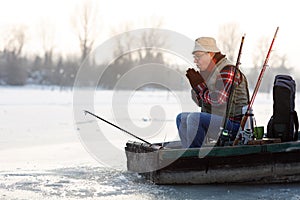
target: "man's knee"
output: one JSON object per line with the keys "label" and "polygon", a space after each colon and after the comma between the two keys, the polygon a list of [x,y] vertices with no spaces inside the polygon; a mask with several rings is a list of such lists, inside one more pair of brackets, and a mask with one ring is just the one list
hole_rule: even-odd
{"label": "man's knee", "polygon": [[182,117],[182,113],[181,113],[177,115],[176,120],[176,124],[179,129],[179,127],[181,123],[182,118],[181,120]]}
{"label": "man's knee", "polygon": [[178,128],[181,124],[185,123],[184,124],[188,123],[187,122],[187,118],[189,114],[190,113],[184,112],[179,114],[178,114],[176,118],[176,123]]}
{"label": "man's knee", "polygon": [[201,113],[190,113],[187,117],[188,124],[194,126],[198,126],[200,121],[200,117]]}

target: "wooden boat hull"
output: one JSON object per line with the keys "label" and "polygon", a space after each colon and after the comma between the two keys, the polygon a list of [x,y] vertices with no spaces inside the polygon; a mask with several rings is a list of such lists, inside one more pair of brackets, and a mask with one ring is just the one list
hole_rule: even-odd
{"label": "wooden boat hull", "polygon": [[177,148],[159,149],[155,145],[151,146],[145,144],[134,142],[127,142],[125,149],[127,158],[127,166],[129,171],[137,172],[142,175],[147,179],[157,184],[204,184],[227,183],[271,183],[294,182],[300,181],[300,141],[292,142],[273,144],[253,145],[248,145],[221,147],[210,147],[186,149]]}

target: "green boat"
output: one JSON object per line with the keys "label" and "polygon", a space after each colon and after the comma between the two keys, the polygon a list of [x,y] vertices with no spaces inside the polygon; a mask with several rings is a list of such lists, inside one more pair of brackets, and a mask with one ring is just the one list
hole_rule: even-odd
{"label": "green boat", "polygon": [[276,143],[272,140],[265,138],[250,145],[225,146],[221,147],[213,144],[207,144],[200,148],[195,148],[183,149],[180,142],[174,142],[150,144],[128,141],[125,148],[127,159],[127,167],[129,171],[136,172],[140,174],[148,180],[156,184],[212,184],[235,183],[288,183],[300,181],[300,141],[287,142],[281,143]]}

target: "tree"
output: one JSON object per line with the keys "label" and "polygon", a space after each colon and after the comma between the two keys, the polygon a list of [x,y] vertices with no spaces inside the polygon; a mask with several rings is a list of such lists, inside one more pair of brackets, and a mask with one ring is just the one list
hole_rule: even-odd
{"label": "tree", "polygon": [[22,53],[25,43],[26,39],[26,35],[25,33],[27,28],[25,26],[19,25],[21,26],[16,26],[12,28],[8,31],[6,36],[7,38],[7,43],[5,44],[4,51],[6,74],[6,78],[5,82],[8,84],[13,85],[24,85],[26,82],[28,76],[27,67],[26,69],[27,65],[26,59],[22,58]]}
{"label": "tree", "polygon": [[[288,60],[286,55],[281,55],[277,53],[273,45],[273,48],[269,58],[268,65],[265,70],[260,88],[260,91],[265,92],[270,92],[272,88],[273,82],[274,79],[277,74],[291,74],[291,72],[292,68],[287,67],[287,62]],[[253,62],[254,66],[252,70],[248,73],[248,80],[250,84],[254,87],[256,84],[257,80],[262,68],[266,58],[267,53],[270,47],[271,42],[269,38],[263,37],[261,37],[258,41],[258,43],[253,55]]]}
{"label": "tree", "polygon": [[[153,58],[157,54],[154,49],[145,49],[144,47],[154,46],[155,47],[159,47],[166,46],[167,36],[158,35],[156,29],[162,28],[163,22],[163,18],[151,18],[150,23],[145,20],[143,26],[146,27],[150,27],[153,29],[145,29],[144,33],[138,37],[134,34],[130,34],[129,31],[134,29],[134,24],[129,22],[126,23],[118,29],[112,29],[112,35],[116,35],[118,33],[122,33],[124,40],[122,41],[115,41],[117,42],[115,50],[113,53],[114,57],[118,57],[125,51],[123,50],[131,49],[132,46],[137,46],[142,47],[133,52],[131,52],[126,55],[122,55],[123,59],[127,60],[130,62],[136,61],[141,62],[145,62],[145,59]],[[119,62],[125,62],[120,59],[119,59]]]}
{"label": "tree", "polygon": [[229,60],[233,61],[236,59],[239,46],[239,43],[241,39],[242,34],[241,36],[239,25],[235,23],[229,23],[222,25],[219,29],[218,39],[218,43],[221,49],[226,55]]}
{"label": "tree", "polygon": [[6,33],[6,40],[5,47],[4,47],[7,52],[11,52],[13,54],[18,57],[21,56],[22,51],[25,43],[26,38],[26,34],[25,33],[27,29],[27,27],[23,25],[19,25],[8,29],[8,30]]}
{"label": "tree", "polygon": [[[132,68],[142,64],[151,63],[159,63],[164,64],[164,55],[156,49],[155,47],[159,47],[166,46],[167,36],[159,35],[156,30],[162,26],[162,19],[152,19],[149,26],[146,22],[144,25],[146,27],[150,27],[153,29],[146,29],[140,32],[141,34],[137,35],[136,32],[129,32],[132,28],[133,25],[131,23],[127,23],[122,26],[122,30],[112,30],[113,34],[122,32],[122,40],[116,40],[116,47],[113,53],[114,57],[113,61],[108,68],[106,68],[101,78],[100,84],[102,88],[103,87],[109,88],[113,87],[122,76]],[[143,80],[143,76],[157,76],[157,74],[142,74],[138,77]],[[131,87],[130,83],[128,81],[127,85],[123,85],[121,86],[127,89]],[[131,52],[133,46],[136,47],[141,47]],[[154,48],[145,48],[147,47],[154,47]]]}
{"label": "tree", "polygon": [[[156,29],[158,29],[162,27],[163,23],[163,19],[159,18],[157,18],[150,21],[150,27],[152,27],[152,29],[148,29],[150,30],[144,32],[144,33],[138,41],[140,41],[140,44],[138,44],[142,47],[146,47],[150,46],[159,47],[166,46],[166,38],[167,36],[158,35]],[[156,55],[155,49],[148,49],[143,55],[143,51],[138,51],[139,55],[139,59],[142,63],[144,59],[148,59],[148,60],[156,57],[155,53]],[[148,26],[146,22],[145,24],[147,26]]]}
{"label": "tree", "polygon": [[86,0],[82,2],[82,5],[80,5],[80,9],[74,14],[73,23],[79,42],[81,53],[81,62],[85,59],[92,49],[99,31],[98,31],[100,26],[99,25],[97,21],[98,19],[97,1],[90,0]]}
{"label": "tree", "polygon": [[53,52],[55,45],[54,46],[55,34],[55,30],[53,26],[49,21],[43,20],[42,20],[39,27],[40,27],[40,30],[41,42],[44,53],[44,65],[47,66],[51,66],[53,63]]}

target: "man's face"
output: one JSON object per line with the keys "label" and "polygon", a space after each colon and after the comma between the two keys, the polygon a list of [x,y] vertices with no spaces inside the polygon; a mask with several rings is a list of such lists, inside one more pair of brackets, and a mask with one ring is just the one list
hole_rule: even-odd
{"label": "man's face", "polygon": [[210,63],[212,58],[211,53],[198,51],[194,53],[194,62],[196,65],[200,70],[201,71],[206,71]]}

